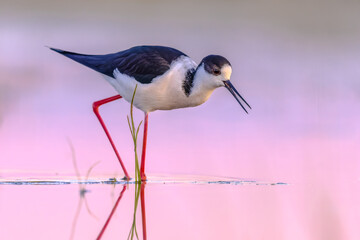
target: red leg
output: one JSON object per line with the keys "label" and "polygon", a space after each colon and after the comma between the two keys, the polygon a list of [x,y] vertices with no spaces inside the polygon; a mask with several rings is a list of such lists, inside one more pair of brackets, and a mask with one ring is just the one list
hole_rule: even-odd
{"label": "red leg", "polygon": [[141,208],[142,220],[143,236],[143,240],[145,240],[147,239],[146,228],[146,221],[145,204],[145,184],[147,183],[142,183],[141,186],[141,190],[140,194],[141,200]]}
{"label": "red leg", "polygon": [[143,144],[141,160],[141,164],[140,171],[141,179],[142,181],[146,181],[147,179],[145,173],[145,166],[146,148],[147,139],[148,121],[148,113],[145,113],[144,128],[143,140]]}
{"label": "red leg", "polygon": [[123,98],[119,95],[118,95],[98,101],[94,102],[93,105],[93,110],[98,119],[106,134],[117,157],[122,168],[124,172],[126,180],[130,180],[130,177],[123,163],[110,135],[105,125],[103,120],[100,115],[99,112],[98,108],[102,105],[118,99]]}

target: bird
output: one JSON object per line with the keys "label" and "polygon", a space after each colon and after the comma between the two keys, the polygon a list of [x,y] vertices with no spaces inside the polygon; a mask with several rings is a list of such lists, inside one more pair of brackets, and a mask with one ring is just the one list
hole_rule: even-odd
{"label": "bird", "polygon": [[50,49],[94,70],[102,75],[108,83],[112,85],[118,94],[114,96],[94,102],[92,106],[94,112],[106,134],[125,175],[125,179],[129,180],[131,179],[119,154],[99,112],[99,106],[116,100],[122,98],[130,103],[136,86],[136,95],[133,102],[135,107],[144,112],[144,129],[140,171],[141,181],[146,181],[145,167],[146,149],[148,126],[148,117],[149,113],[159,110],[168,110],[198,106],[207,101],[215,89],[221,87],[225,87],[232,95],[240,105],[245,112],[248,113],[247,107],[251,109],[249,105],[236,89],[230,81],[232,70],[232,66],[228,60],[224,57],[219,55],[209,55],[203,58],[198,65],[189,56],[174,48],[164,46],[148,45],[136,46],[119,52],[109,54],[97,55],[82,54],[50,47]]}

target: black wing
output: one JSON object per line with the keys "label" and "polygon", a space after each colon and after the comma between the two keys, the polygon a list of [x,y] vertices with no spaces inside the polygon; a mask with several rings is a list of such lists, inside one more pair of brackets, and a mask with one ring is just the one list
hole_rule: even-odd
{"label": "black wing", "polygon": [[102,55],[88,55],[70,52],[53,48],[49,48],[84,65],[94,70],[110,77],[114,77],[113,73],[116,68],[118,69],[120,73],[126,74],[134,78],[141,83],[151,83],[152,79],[163,74],[170,69],[170,64],[176,59],[181,56],[186,56],[185,54],[173,48],[160,46],[137,46],[117,53]]}

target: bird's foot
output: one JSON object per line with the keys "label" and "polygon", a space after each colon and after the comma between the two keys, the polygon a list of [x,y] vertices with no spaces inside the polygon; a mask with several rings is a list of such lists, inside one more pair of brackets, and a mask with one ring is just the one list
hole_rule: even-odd
{"label": "bird's foot", "polygon": [[141,181],[143,182],[147,181],[147,177],[146,177],[145,173],[141,173],[140,176],[141,174]]}
{"label": "bird's foot", "polygon": [[130,179],[132,178],[128,176],[124,176],[121,180],[128,181],[132,180]]}

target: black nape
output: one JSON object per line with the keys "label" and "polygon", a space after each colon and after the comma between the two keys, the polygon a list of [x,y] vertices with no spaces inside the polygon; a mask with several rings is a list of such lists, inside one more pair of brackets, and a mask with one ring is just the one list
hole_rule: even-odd
{"label": "black nape", "polygon": [[193,68],[187,71],[182,87],[184,92],[187,97],[190,95],[192,87],[193,87],[194,76],[196,71],[196,70]]}

